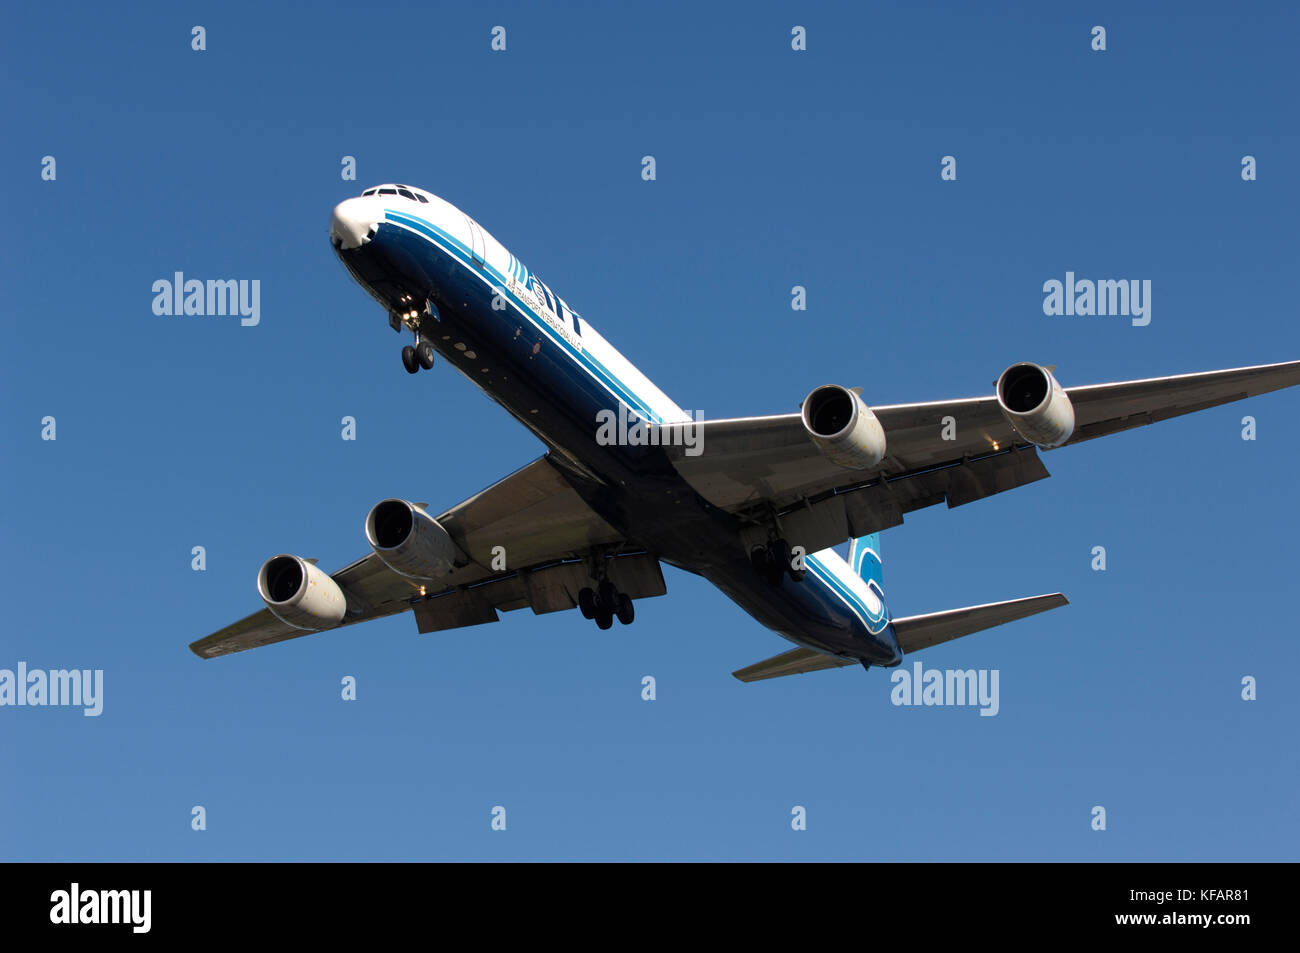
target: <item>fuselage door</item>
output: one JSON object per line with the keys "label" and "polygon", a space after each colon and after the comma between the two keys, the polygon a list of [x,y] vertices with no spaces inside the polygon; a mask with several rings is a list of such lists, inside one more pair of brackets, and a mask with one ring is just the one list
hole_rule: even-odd
{"label": "fuselage door", "polygon": [[481,268],[484,264],[485,248],[484,234],[481,228],[473,219],[466,215],[466,219],[471,237],[470,244],[470,250],[474,263]]}

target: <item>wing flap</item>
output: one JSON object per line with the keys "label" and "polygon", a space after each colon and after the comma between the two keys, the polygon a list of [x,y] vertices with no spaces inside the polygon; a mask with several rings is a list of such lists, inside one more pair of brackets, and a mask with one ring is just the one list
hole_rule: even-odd
{"label": "wing flap", "polygon": [[[945,502],[950,509],[1050,476],[1034,447],[1020,447],[905,474],[883,475],[858,485],[823,492],[778,510],[786,538],[812,552],[837,545],[845,539],[860,537],[902,524],[905,513]],[[766,541],[766,525],[760,523],[742,528],[742,537],[747,549]]]}
{"label": "wing flap", "polygon": [[[513,572],[468,588],[435,594],[414,604],[418,632],[425,633],[498,621],[497,612],[531,607],[536,615],[575,608],[580,590],[592,584],[587,566],[577,560]],[[635,600],[665,595],[666,587],[658,559],[647,552],[611,557],[606,567],[608,577],[620,592]]]}
{"label": "wing flap", "polygon": [[433,599],[417,603],[414,608],[417,630],[421,634],[499,621],[499,616],[492,602],[480,589],[473,590],[456,590]]}

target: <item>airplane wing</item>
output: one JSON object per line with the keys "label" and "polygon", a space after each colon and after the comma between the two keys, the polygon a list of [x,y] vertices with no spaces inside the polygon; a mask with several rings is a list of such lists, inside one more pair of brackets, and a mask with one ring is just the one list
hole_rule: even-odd
{"label": "airplane wing", "polygon": [[[497,612],[529,607],[538,613],[575,607],[578,591],[590,582],[580,557],[595,546],[628,548],[628,542],[585,504],[548,457],[542,457],[436,518],[470,560],[431,591],[394,572],[372,553],[331,574],[347,598],[344,626],[413,609],[420,633],[498,620]],[[311,634],[282,622],[266,608],[191,644],[191,651],[205,659]],[[609,578],[633,599],[662,595],[666,590],[656,557],[642,552],[627,551],[610,555]],[[504,547],[508,571],[492,570],[493,547]]]}
{"label": "airplane wing", "polygon": [[[1069,604],[1062,593],[1050,594],[896,619],[892,623],[904,656],[954,639]],[[800,674],[858,664],[858,660],[830,655],[801,647],[747,667],[732,673],[737,679],[748,682],[794,674]]]}
{"label": "airplane wing", "polygon": [[[755,542],[762,542],[766,532],[762,518],[773,509],[782,520],[786,538],[812,552],[901,523],[905,512],[946,501],[950,508],[1049,476],[1035,449],[1004,420],[995,395],[985,397],[870,407],[885,430],[888,456],[873,470],[848,470],[828,460],[811,442],[797,414],[698,422],[698,456],[687,456],[681,439],[672,448],[674,466],[700,494],[714,504],[740,516],[753,514]],[[1065,388],[1075,411],[1076,423],[1069,445],[1300,383],[1300,361],[1176,376]]]}

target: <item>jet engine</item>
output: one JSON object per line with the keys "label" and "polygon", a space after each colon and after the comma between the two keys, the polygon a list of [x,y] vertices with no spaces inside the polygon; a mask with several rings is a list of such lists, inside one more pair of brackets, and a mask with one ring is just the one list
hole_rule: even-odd
{"label": "jet engine", "polygon": [[802,404],[802,422],[813,442],[826,457],[838,465],[852,469],[868,469],[880,463],[886,455],[886,436],[878,419],[855,392],[837,385],[827,385],[814,389]]}
{"label": "jet engine", "polygon": [[1067,394],[1048,369],[1029,361],[1013,365],[1003,372],[996,384],[997,399],[1004,417],[1017,432],[1027,440],[1042,449],[1049,449],[1061,446],[1069,440],[1074,431],[1075,419],[1074,409]]}
{"label": "jet engine", "polygon": [[421,508],[401,499],[388,499],[376,504],[369,513],[365,522],[366,537],[375,553],[390,569],[409,578],[431,580],[448,574],[455,568],[459,550],[447,531]]}
{"label": "jet engine", "polygon": [[272,557],[262,565],[257,578],[257,588],[268,609],[283,622],[296,628],[315,631],[333,627],[343,620],[346,608],[346,597],[332,578],[311,563],[297,556],[283,554]]}

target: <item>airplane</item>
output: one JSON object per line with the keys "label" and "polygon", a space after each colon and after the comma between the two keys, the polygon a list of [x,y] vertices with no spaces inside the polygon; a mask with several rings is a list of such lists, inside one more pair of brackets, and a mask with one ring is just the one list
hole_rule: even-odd
{"label": "airplane", "polygon": [[[700,575],[795,648],[732,673],[745,682],[848,666],[893,667],[916,651],[1068,604],[1064,594],[1052,593],[920,615],[894,617],[884,599],[879,533],[902,524],[905,513],[940,503],[959,506],[1049,477],[1040,453],[1300,383],[1300,361],[1114,383],[1062,387],[1052,367],[1022,360],[1003,370],[989,396],[869,407],[858,389],[829,383],[812,388],[797,413],[702,421],[678,407],[546,284],[470,216],[427,190],[386,183],[340,202],[331,213],[330,240],[345,269],[384,309],[393,331],[414,336],[400,356],[408,374],[430,369],[439,355],[545,443],[546,454],[436,517],[424,502],[380,500],[364,518],[370,553],[330,575],[296,554],[274,555],[259,568],[256,587],[266,607],[190,645],[200,658],[211,658],[411,610],[420,634],[499,621],[499,612],[529,607],[536,614],[575,609],[603,630],[634,622],[636,601],[666,594],[662,563]],[[847,560],[834,548],[850,541]]]}

